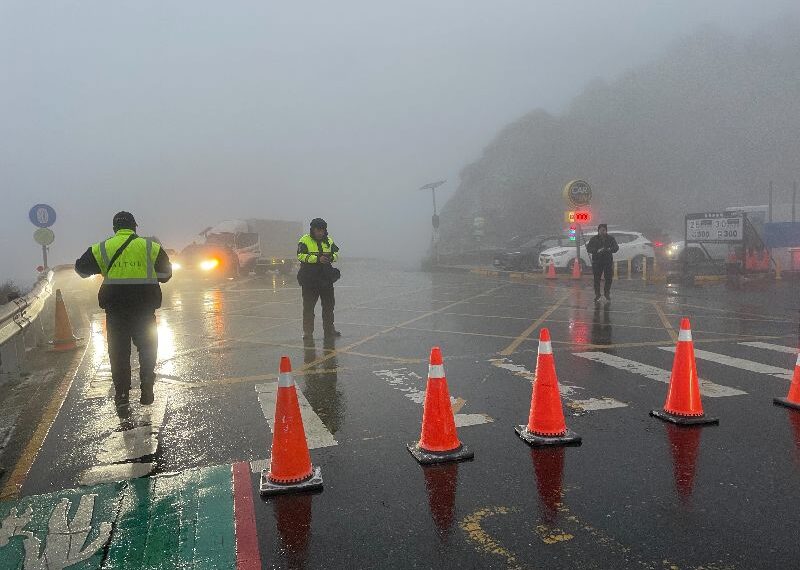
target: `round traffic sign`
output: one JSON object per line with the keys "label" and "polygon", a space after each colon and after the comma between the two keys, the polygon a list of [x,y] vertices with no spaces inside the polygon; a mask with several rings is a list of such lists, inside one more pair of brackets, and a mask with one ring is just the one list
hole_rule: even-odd
{"label": "round traffic sign", "polygon": [[563,193],[566,201],[571,205],[576,208],[588,206],[591,202],[592,194],[591,188],[589,184],[582,180],[572,180],[565,185]]}
{"label": "round traffic sign", "polygon": [[37,244],[44,246],[49,246],[54,242],[55,238],[54,232],[48,228],[38,228],[34,233],[34,239]]}
{"label": "round traffic sign", "polygon": [[29,219],[36,227],[45,228],[52,226],[56,220],[56,212],[52,207],[46,204],[38,204],[33,206],[29,212]]}

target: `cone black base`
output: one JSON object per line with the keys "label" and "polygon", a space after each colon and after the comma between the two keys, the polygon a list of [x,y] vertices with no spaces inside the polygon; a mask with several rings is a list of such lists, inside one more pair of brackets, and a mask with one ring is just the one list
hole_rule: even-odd
{"label": "cone black base", "polygon": [[472,460],[474,457],[474,452],[465,445],[462,444],[459,448],[450,451],[440,452],[425,450],[419,447],[418,442],[407,444],[407,449],[419,463],[425,465],[458,461]]}
{"label": "cone black base", "polygon": [[800,410],[800,403],[797,403],[790,401],[786,398],[774,398],[773,401],[774,404],[797,410]]}
{"label": "cone black base", "polygon": [[261,472],[260,486],[260,494],[263,496],[314,491],[322,490],[323,484],[320,467],[312,467],[312,475],[307,479],[301,482],[284,484],[273,482],[269,480],[267,468]]}
{"label": "cone black base", "polygon": [[651,410],[650,415],[657,418],[677,425],[688,426],[719,424],[719,419],[706,416],[680,416],[661,410]]}
{"label": "cone black base", "polygon": [[526,425],[519,425],[515,427],[515,431],[519,437],[529,445],[533,447],[558,446],[579,446],[582,442],[582,438],[578,434],[567,428],[564,435],[556,436],[544,436],[535,434],[529,431]]}

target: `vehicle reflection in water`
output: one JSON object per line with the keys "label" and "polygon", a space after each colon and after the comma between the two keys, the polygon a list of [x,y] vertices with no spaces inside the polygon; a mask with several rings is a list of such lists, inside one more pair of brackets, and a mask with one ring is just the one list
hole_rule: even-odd
{"label": "vehicle reflection in water", "polygon": [[[335,353],[335,339],[326,339],[322,346],[322,350],[318,350],[314,339],[304,340],[304,359],[305,371],[302,391],[309,403],[330,432],[335,435],[341,427],[346,409],[346,405],[342,392],[337,389],[338,377],[338,359]],[[317,360],[332,353],[335,354],[317,365],[312,364]]]}
{"label": "vehicle reflection in water", "polygon": [[448,539],[449,533],[455,518],[455,505],[458,470],[458,464],[454,462],[446,464],[423,467],[423,472],[431,516],[436,526],[439,539],[444,542]]}
{"label": "vehicle reflection in water", "polygon": [[302,494],[277,496],[269,500],[273,505],[273,512],[276,522],[277,531],[285,556],[287,567],[293,569],[300,569],[305,567],[311,533],[313,494],[301,493]]}
{"label": "vehicle reflection in water", "polygon": [[673,461],[673,468],[675,487],[679,498],[684,504],[688,504],[692,496],[696,471],[702,428],[679,426],[667,422],[665,425]]}
{"label": "vehicle reflection in water", "polygon": [[164,312],[160,312],[157,316],[158,348],[158,362],[161,362],[157,367],[157,373],[173,376],[176,374],[175,367],[175,358],[176,353],[175,334],[170,322],[170,317]]}
{"label": "vehicle reflection in water", "polygon": [[570,307],[569,316],[569,331],[570,339],[573,344],[589,344],[589,325],[584,317],[585,313],[585,309],[582,302],[583,296],[581,289],[575,289],[575,297]]}
{"label": "vehicle reflection in water", "polygon": [[531,457],[538,490],[541,517],[545,523],[551,525],[556,522],[562,501],[562,487],[565,449],[561,447],[552,447],[550,448],[536,448],[531,450]]}
{"label": "vehicle reflection in water", "polygon": [[98,313],[93,316],[90,326],[90,340],[92,348],[92,366],[96,371],[100,366],[107,357],[106,344],[106,322],[104,313]]}
{"label": "vehicle reflection in water", "polygon": [[212,289],[205,292],[202,299],[202,311],[206,316],[204,323],[204,327],[206,335],[214,338],[221,338],[225,330],[225,322],[224,313],[225,309],[224,302],[224,297],[222,291],[218,289]]}
{"label": "vehicle reflection in water", "polygon": [[597,345],[609,345],[613,343],[612,338],[612,325],[610,319],[610,307],[608,303],[604,303],[601,309],[600,305],[596,305],[594,310],[591,331],[591,343]]}

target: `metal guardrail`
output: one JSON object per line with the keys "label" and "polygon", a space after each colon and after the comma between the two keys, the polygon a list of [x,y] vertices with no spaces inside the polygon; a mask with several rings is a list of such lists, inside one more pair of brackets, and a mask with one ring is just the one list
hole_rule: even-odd
{"label": "metal guardrail", "polygon": [[0,347],[12,339],[35,321],[42,311],[47,300],[52,293],[53,281],[54,274],[52,270],[39,279],[31,291],[24,296],[13,300],[0,306]]}

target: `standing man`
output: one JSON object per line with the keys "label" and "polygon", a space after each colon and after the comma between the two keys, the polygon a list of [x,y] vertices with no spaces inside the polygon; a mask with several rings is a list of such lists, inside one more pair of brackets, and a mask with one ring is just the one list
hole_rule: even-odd
{"label": "standing man", "polygon": [[339,248],[328,234],[326,221],[320,218],[311,220],[309,233],[302,236],[298,244],[297,257],[301,264],[297,279],[302,289],[303,309],[303,340],[313,340],[315,313],[315,307],[318,299],[321,299],[323,327],[325,338],[329,339],[341,336],[334,326],[334,310],[335,300],[333,283],[339,279],[341,273],[331,265],[338,260]]}
{"label": "standing man", "polygon": [[598,233],[589,240],[586,246],[587,252],[591,255],[594,280],[595,299],[595,303],[600,302],[600,280],[604,275],[604,296],[606,301],[610,301],[610,291],[613,278],[613,255],[620,249],[614,237],[608,234],[607,228],[607,224],[598,224]]}
{"label": "standing man", "polygon": [[115,402],[118,416],[125,418],[130,415],[129,394],[131,386],[131,341],[137,347],[139,355],[141,392],[140,403],[148,406],[154,402],[154,387],[158,340],[155,312],[161,305],[162,297],[159,283],[166,283],[172,277],[172,268],[168,256],[159,243],[150,238],[142,238],[136,235],[137,224],[132,213],[123,211],[116,214],[113,219],[114,236],[89,248],[75,263],[76,272],[84,278],[97,274],[102,275],[104,279],[98,294],[99,306],[106,311],[106,325],[109,356],[115,393]]}

